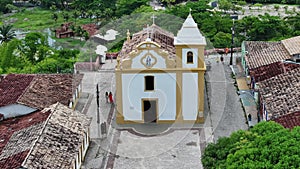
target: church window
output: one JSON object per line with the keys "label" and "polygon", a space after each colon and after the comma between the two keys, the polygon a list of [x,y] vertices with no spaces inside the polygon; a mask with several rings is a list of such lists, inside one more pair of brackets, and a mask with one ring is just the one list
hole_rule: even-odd
{"label": "church window", "polygon": [[192,64],[193,62],[193,52],[189,51],[188,53],[187,51],[187,63],[188,63]]}
{"label": "church window", "polygon": [[154,76],[145,76],[145,91],[150,91],[154,90]]}

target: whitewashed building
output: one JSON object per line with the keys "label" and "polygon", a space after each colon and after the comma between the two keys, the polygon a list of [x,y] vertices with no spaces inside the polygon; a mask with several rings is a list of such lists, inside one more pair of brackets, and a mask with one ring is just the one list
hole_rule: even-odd
{"label": "whitewashed building", "polygon": [[191,14],[189,14],[178,33],[177,37],[154,24],[135,34],[130,38],[129,30],[127,33],[127,41],[124,42],[122,50],[118,58],[118,63],[116,67],[116,79],[117,89],[116,93],[117,121],[118,124],[131,123],[172,123],[177,122],[181,123],[192,122],[200,123],[204,121],[204,75],[206,68],[204,60],[204,48],[206,45],[205,37],[201,34]]}

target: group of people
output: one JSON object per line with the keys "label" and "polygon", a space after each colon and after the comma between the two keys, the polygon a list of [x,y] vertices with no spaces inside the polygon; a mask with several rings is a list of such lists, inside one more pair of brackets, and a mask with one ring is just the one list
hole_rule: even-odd
{"label": "group of people", "polygon": [[106,103],[110,103],[113,104],[114,100],[113,102],[113,97],[112,92],[107,92],[105,93]]}

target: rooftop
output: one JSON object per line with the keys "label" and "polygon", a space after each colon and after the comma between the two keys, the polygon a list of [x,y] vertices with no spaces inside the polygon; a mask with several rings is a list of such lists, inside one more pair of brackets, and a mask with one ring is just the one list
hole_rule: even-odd
{"label": "rooftop", "polygon": [[300,126],[300,112],[295,112],[293,113],[287,114],[280,117],[274,120],[275,122],[279,123],[285,127],[285,128],[289,128],[291,129],[296,126]]}
{"label": "rooftop", "polygon": [[7,119],[3,121],[1,121],[0,126],[0,163],[1,169],[5,169],[18,168],[22,163],[28,153],[34,142],[38,137],[39,133],[41,130],[45,121],[49,117],[50,112],[42,112],[38,111],[33,113],[32,113],[25,116],[21,116],[14,118]]}
{"label": "rooftop", "polygon": [[77,155],[83,141],[83,137],[90,124],[91,119],[80,113],[72,110],[65,106],[58,103],[51,106],[50,109],[44,109],[47,111],[51,111],[52,113],[46,123],[41,134],[29,153],[22,166],[28,168],[46,168],[50,169],[65,168],[72,168],[72,163],[75,159]]}
{"label": "rooftop", "polygon": [[138,45],[139,44],[145,41],[149,37],[154,42],[155,42],[160,45],[162,49],[166,50],[170,55],[174,57],[175,55],[175,47],[173,43],[174,39],[174,35],[171,33],[164,30],[158,26],[154,24],[153,24],[149,27],[145,28],[141,31],[132,35],[132,39],[131,37],[130,41],[125,41],[119,55],[122,58],[126,58],[131,51],[136,50],[136,49]]}
{"label": "rooftop", "polygon": [[185,44],[192,45],[206,45],[206,41],[205,38],[200,32],[197,25],[194,20],[191,14],[189,14],[187,18],[183,24],[177,35],[177,37],[175,37],[174,44],[177,45],[187,45]]}
{"label": "rooftop", "polygon": [[10,74],[6,76],[0,81],[0,107],[15,103],[18,99],[25,91],[33,79],[34,77],[34,75],[16,74]]}
{"label": "rooftop", "polygon": [[40,109],[40,110],[53,104],[57,102],[60,102],[65,105],[69,105],[69,102],[72,97],[73,92],[80,83],[83,77],[83,74],[75,74],[77,75],[69,74],[39,74],[35,75],[19,74],[8,74],[4,79],[0,81],[0,107],[6,106],[12,104],[22,104],[33,108]]}
{"label": "rooftop", "polygon": [[83,140],[83,134],[89,127],[91,119],[82,114],[67,107],[59,103],[57,103],[41,111],[37,111],[20,117],[6,119],[0,123],[0,163],[1,169],[5,169],[18,168],[22,165],[28,168],[70,168],[71,163],[75,158]]}
{"label": "rooftop", "polygon": [[275,76],[269,79],[267,79],[258,83],[259,85],[259,89],[260,93],[264,101],[269,117],[271,120],[276,119],[290,113],[299,112],[300,110],[300,68],[296,68],[286,73]]}
{"label": "rooftop", "polygon": [[300,54],[300,36],[295,36],[297,37],[294,37],[287,39],[281,41],[284,46],[291,56],[295,54]]}
{"label": "rooftop", "polygon": [[279,62],[286,59],[290,59],[291,57],[287,50],[285,48],[282,43],[278,42],[265,42],[257,41],[259,42],[251,41],[247,41],[249,42],[245,42],[246,51],[248,51],[248,53],[245,57],[249,69],[252,69],[267,65],[274,63]]}

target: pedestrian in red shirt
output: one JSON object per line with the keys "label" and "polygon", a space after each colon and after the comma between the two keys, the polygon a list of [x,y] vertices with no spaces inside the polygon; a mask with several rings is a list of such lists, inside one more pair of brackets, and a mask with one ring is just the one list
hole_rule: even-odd
{"label": "pedestrian in red shirt", "polygon": [[113,96],[111,92],[109,92],[109,99],[110,103],[113,103]]}

